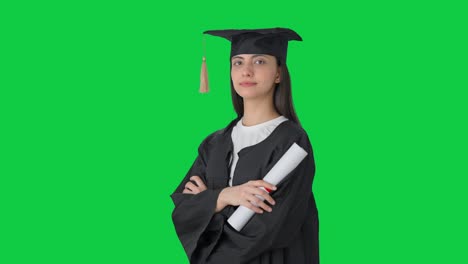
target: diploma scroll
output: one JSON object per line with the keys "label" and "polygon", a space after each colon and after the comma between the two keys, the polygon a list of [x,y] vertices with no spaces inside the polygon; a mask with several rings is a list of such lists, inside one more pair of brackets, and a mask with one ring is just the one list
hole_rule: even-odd
{"label": "diploma scroll", "polygon": [[[280,159],[265,176],[263,180],[274,185],[276,185],[287,176],[290,172],[294,170],[306,156],[307,152],[294,142],[293,144]],[[228,220],[228,222],[232,227],[238,231],[240,231],[255,213],[255,212],[243,206],[239,206],[236,210],[230,217]],[[262,187],[263,190],[270,192],[269,190],[266,190]],[[258,197],[263,200],[263,197],[257,196]]]}

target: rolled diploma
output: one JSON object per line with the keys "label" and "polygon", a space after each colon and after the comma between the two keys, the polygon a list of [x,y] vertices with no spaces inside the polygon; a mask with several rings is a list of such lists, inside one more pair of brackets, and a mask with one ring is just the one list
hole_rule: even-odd
{"label": "rolled diploma", "polygon": [[[280,159],[265,176],[263,180],[271,184],[276,185],[288,175],[292,171],[296,168],[303,159],[307,156],[307,152],[305,150],[295,143],[293,144]],[[244,206],[239,206],[236,210],[230,217],[228,220],[228,222],[232,227],[238,231],[240,231],[255,213],[255,212]],[[267,192],[271,192],[262,187],[259,187]],[[256,196],[263,200],[264,200],[262,196]]]}

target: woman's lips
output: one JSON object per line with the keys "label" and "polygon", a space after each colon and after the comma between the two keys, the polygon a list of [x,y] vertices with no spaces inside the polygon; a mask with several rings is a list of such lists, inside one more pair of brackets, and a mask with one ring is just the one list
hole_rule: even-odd
{"label": "woman's lips", "polygon": [[241,82],[240,85],[245,87],[249,87],[254,86],[258,83],[252,82]]}

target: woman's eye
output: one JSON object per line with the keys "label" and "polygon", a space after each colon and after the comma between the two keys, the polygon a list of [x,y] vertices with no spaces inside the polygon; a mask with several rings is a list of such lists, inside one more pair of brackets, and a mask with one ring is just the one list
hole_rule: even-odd
{"label": "woman's eye", "polygon": [[265,64],[265,61],[263,60],[256,60],[255,63],[258,64]]}
{"label": "woman's eye", "polygon": [[241,64],[241,62],[239,61],[234,61],[233,64],[234,65],[236,66]]}

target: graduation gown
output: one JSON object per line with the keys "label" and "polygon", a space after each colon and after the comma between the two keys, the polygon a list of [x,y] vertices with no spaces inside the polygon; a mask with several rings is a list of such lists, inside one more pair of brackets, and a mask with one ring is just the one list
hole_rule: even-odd
{"label": "graduation gown", "polygon": [[[234,171],[233,186],[239,185],[249,181],[262,179],[294,142],[307,151],[308,155],[283,181],[276,185],[278,189],[270,194],[275,201],[271,213],[266,211],[262,214],[255,214],[242,230],[238,232],[228,224],[227,220],[237,207],[228,205],[222,211],[215,213],[218,196],[222,189],[228,187],[229,176],[233,146],[231,136],[232,128],[240,118],[236,118],[226,127],[211,134],[203,140],[198,149],[198,155],[185,177],[171,196],[175,206],[171,216],[178,236],[191,263],[212,263],[287,264],[319,263],[318,230],[318,214],[313,194],[311,190],[315,169],[314,159],[311,145],[306,132],[300,126],[289,120],[285,121],[278,125],[266,139],[252,146],[246,147],[238,153],[239,159]],[[195,195],[181,193],[192,175],[199,175],[209,189]]]}

